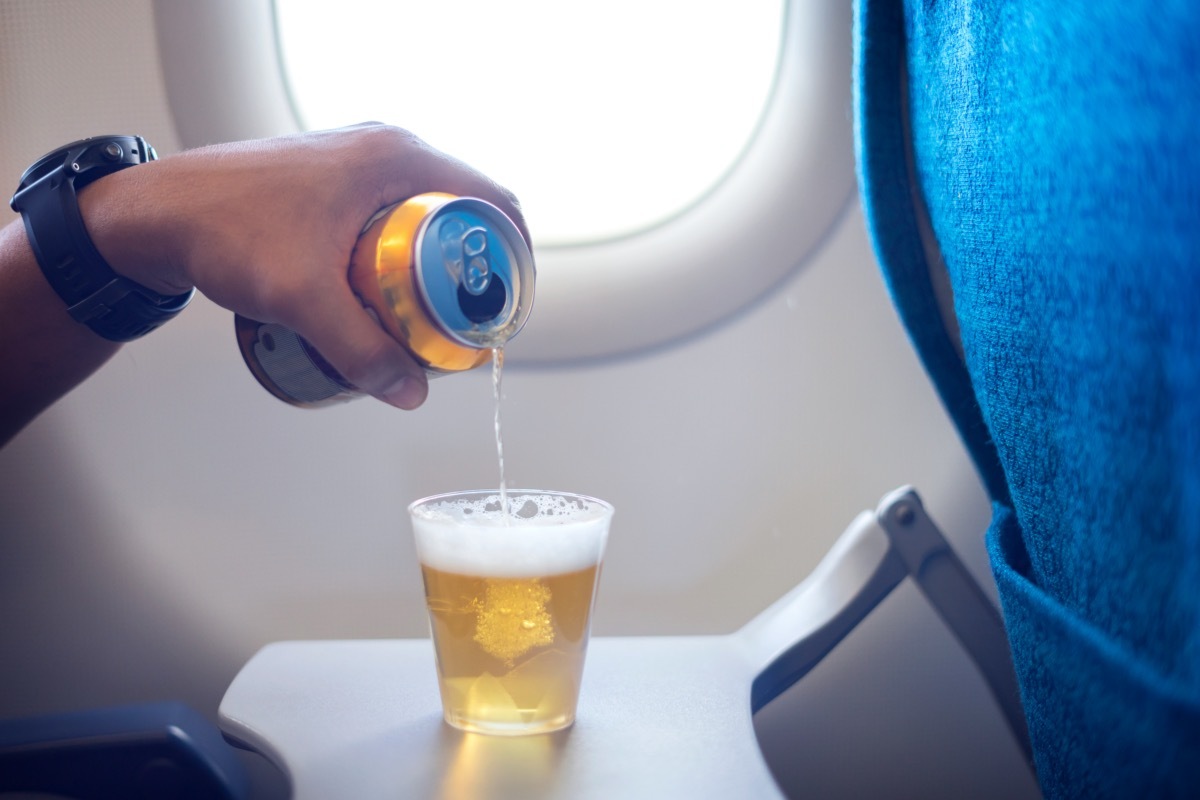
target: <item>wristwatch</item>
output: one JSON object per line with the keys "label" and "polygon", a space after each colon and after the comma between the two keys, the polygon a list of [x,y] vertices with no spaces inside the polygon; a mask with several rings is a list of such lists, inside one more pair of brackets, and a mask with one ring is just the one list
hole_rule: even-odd
{"label": "wristwatch", "polygon": [[129,341],[147,334],[179,313],[190,302],[195,290],[177,295],[161,295],[114,272],[98,251],[87,232],[77,202],[77,192],[94,181],[119,170],[158,159],[153,147],[139,136],[111,135],[83,139],[44,155],[25,171],[10,206],[22,215],[28,240],[48,283],[64,301],[72,318],[89,326],[96,334],[113,341]]}

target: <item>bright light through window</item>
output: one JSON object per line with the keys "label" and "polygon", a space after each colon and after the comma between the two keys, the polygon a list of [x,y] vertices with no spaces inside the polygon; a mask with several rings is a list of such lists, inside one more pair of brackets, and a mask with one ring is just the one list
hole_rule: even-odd
{"label": "bright light through window", "polygon": [[652,226],[687,208],[720,180],[749,142],[767,101],[779,57],[783,17],[782,0],[714,3],[679,0],[519,0],[458,0],[411,2],[392,0],[275,0],[283,61],[297,111],[307,129],[327,128],[372,119],[399,125],[499,181],[517,194],[538,245],[574,243],[623,235]]}

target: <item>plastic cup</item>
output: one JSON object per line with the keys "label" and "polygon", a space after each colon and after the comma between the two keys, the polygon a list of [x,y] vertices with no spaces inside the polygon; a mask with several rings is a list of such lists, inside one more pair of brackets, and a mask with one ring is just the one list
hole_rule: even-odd
{"label": "plastic cup", "polygon": [[568,727],[574,723],[593,607],[613,509],[606,501],[571,493],[537,490],[507,491],[507,514],[502,509],[498,491],[472,491],[443,494],[416,501],[409,508],[424,584],[445,721],[456,728],[477,733],[516,735],[544,733]]}

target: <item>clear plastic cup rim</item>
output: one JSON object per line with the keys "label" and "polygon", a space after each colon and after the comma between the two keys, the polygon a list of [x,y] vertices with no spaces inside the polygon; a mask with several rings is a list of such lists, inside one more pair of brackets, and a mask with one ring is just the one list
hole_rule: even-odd
{"label": "clear plastic cup rim", "polygon": [[[533,495],[565,498],[582,501],[601,510],[604,516],[612,516],[615,512],[614,506],[609,502],[590,495],[561,490],[527,489],[516,488],[504,490],[506,498],[510,503],[517,497]],[[441,502],[457,499],[483,498],[493,496],[499,500],[502,492],[497,488],[453,491],[434,494],[415,500],[408,505],[407,510],[412,517],[420,515],[423,508]]]}

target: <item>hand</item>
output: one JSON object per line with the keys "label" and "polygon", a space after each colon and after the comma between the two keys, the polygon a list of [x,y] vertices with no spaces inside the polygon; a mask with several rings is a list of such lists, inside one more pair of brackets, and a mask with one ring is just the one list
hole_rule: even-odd
{"label": "hand", "polygon": [[285,325],[306,338],[352,385],[395,406],[411,410],[427,397],[426,375],[405,349],[372,320],[354,295],[347,279],[351,251],[366,221],[381,208],[431,190],[478,197],[494,204],[511,218],[529,242],[528,232],[515,198],[494,182],[400,129],[373,123],[344,129],[195,149],[110,175],[86,188],[79,196],[85,222],[96,245],[116,271],[156,291],[174,295],[194,286],[214,302],[252,319]]}

